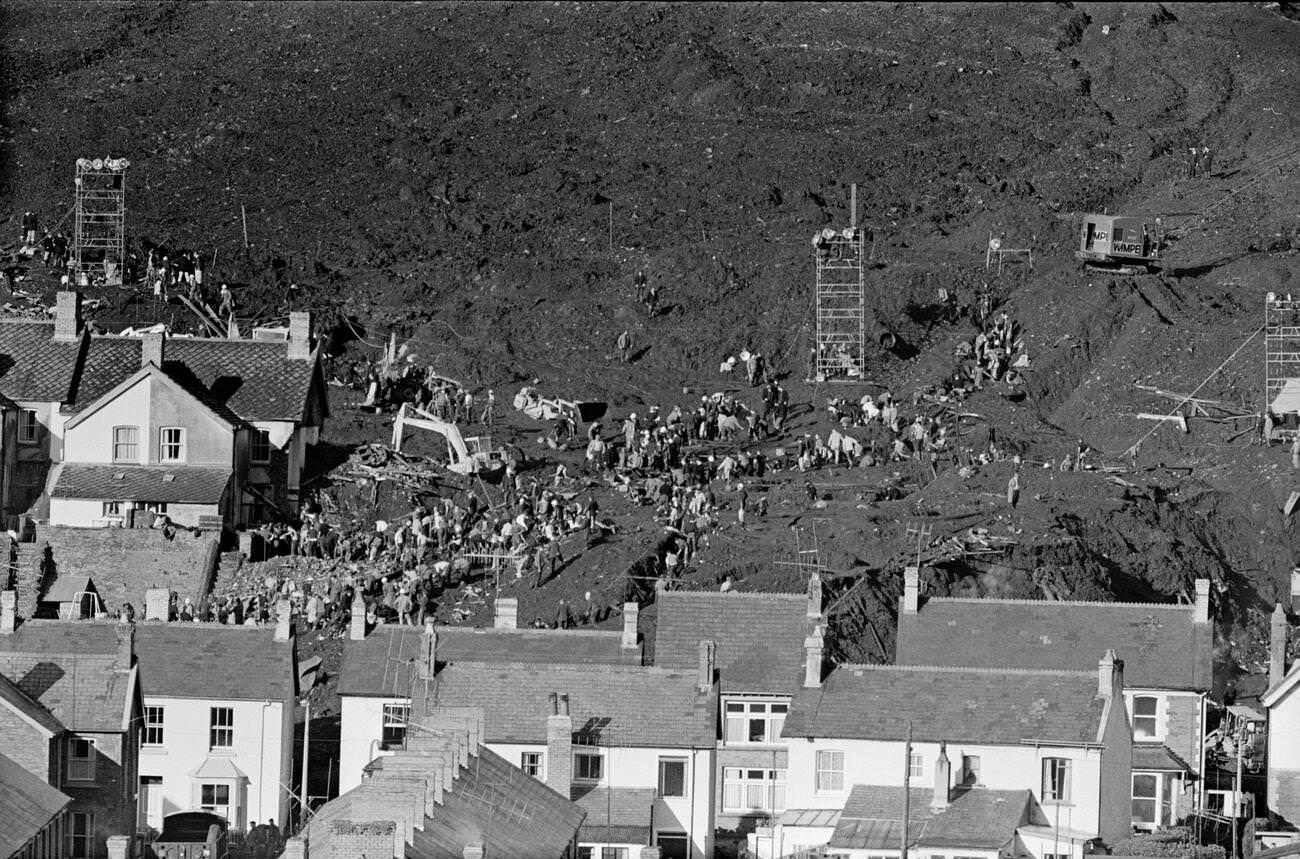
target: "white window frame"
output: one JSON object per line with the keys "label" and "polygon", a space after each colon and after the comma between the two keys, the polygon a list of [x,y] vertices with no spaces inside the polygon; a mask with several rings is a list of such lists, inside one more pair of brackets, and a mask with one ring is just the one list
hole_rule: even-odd
{"label": "white window frame", "polygon": [[[1160,742],[1164,740],[1163,719],[1163,709],[1161,696],[1150,694],[1132,694],[1129,699],[1129,710],[1134,742]],[[1154,703],[1154,713],[1138,715],[1138,701],[1149,701]],[[1139,723],[1150,723],[1151,729],[1149,733],[1139,733]]]}
{"label": "white window frame", "polygon": [[520,755],[520,768],[525,774],[533,777],[541,781],[545,781],[544,758],[544,753],[540,751],[523,751]]}
{"label": "white window frame", "polygon": [[[142,746],[158,747],[164,745],[165,737],[165,710],[164,706],[146,705],[144,709],[143,726],[141,733],[141,742]],[[156,720],[150,716],[157,716]]]}
{"label": "white window frame", "polygon": [[[763,700],[739,698],[731,698],[723,700],[724,726],[723,738],[726,745],[775,745],[781,743],[781,733],[789,708],[789,702],[785,700]],[[753,729],[758,724],[762,724],[762,739],[750,739]]]}
{"label": "white window frame", "polygon": [[74,811],[68,814],[66,827],[67,855],[72,859],[83,859],[92,855],[93,851],[95,826],[93,813]]}
{"label": "white window frame", "polygon": [[839,793],[844,791],[844,753],[841,749],[817,750],[815,760],[815,792],[820,793]]}
{"label": "white window frame", "polygon": [[[657,797],[666,798],[686,797],[690,795],[689,770],[687,757],[675,757],[663,756],[658,759],[657,773],[658,777],[657,790]],[[673,794],[665,793],[665,779],[665,766],[681,766],[681,792]]]}
{"label": "white window frame", "polygon": [[255,464],[270,464],[272,447],[269,431],[254,428],[250,441],[250,463]]}
{"label": "white window frame", "polygon": [[[96,740],[89,738],[74,736],[68,737],[67,781],[72,782],[94,782],[96,778],[95,768],[96,754]],[[77,754],[79,746],[83,746],[87,754],[81,755]]]}
{"label": "white window frame", "polygon": [[[959,774],[959,784],[963,785],[972,786],[981,784],[981,756],[973,754],[970,755],[964,754],[961,757],[961,770]],[[969,765],[973,760],[974,766]]]}
{"label": "white window frame", "polygon": [[[139,445],[140,427],[135,425],[119,425],[112,427],[112,462],[124,464],[139,463]],[[133,434],[131,441],[119,439],[119,433],[125,434],[126,430]],[[119,448],[125,449],[129,447],[134,452],[130,455],[119,454]]]}
{"label": "white window frame", "polygon": [[[598,747],[586,746],[576,746],[573,751],[573,781],[594,784],[603,780],[605,771],[603,755]],[[594,759],[597,773],[594,777],[590,774],[592,765],[586,762]],[[580,774],[581,770],[586,770],[586,774]],[[580,765],[580,760],[585,762]]]}
{"label": "white window frame", "polygon": [[[234,732],[234,707],[210,707],[209,730],[209,750],[229,749],[233,748]],[[227,718],[219,718],[219,714],[229,714]],[[224,738],[225,742],[218,742]]]}
{"label": "white window frame", "polygon": [[[218,814],[232,824],[236,822],[238,808],[237,803],[236,787],[227,781],[201,782],[198,787],[199,795],[198,806],[200,810]],[[217,802],[217,789],[224,789],[226,793],[226,803]],[[208,802],[203,795],[205,790],[210,788],[213,790],[212,801]]]}
{"label": "white window frame", "polygon": [[[410,703],[395,702],[382,704],[381,738],[380,748],[384,750],[399,748],[404,745],[410,717]],[[395,737],[392,741],[385,736],[391,732]]]}
{"label": "white window frame", "polygon": [[[1043,757],[1041,768],[1041,802],[1046,803],[1069,804],[1071,800],[1072,787],[1071,783],[1072,769],[1072,762],[1070,758],[1058,757]],[[1056,781],[1051,775],[1059,769],[1063,774],[1059,785],[1053,786]]]}
{"label": "white window frame", "polygon": [[[723,771],[723,813],[746,815],[775,814],[784,811],[786,807],[786,770],[745,767],[726,767]],[[757,804],[750,800],[755,796],[761,797]]]}
{"label": "white window frame", "polygon": [[[1175,773],[1165,772],[1136,771],[1131,774],[1131,801],[1134,805],[1132,817],[1132,826],[1136,829],[1152,831],[1171,825],[1174,817],[1175,791],[1176,783],[1181,781]],[[1149,778],[1154,780],[1155,795],[1139,797],[1136,792],[1138,778]],[[1153,804],[1154,820],[1139,819],[1136,808],[1136,802],[1148,802]]]}
{"label": "white window frame", "polygon": [[[158,459],[159,463],[186,463],[186,432],[184,427],[169,426],[159,428]],[[168,440],[168,433],[175,433],[174,440]]]}
{"label": "white window frame", "polygon": [[39,413],[34,409],[20,409],[17,432],[17,442],[21,444],[33,445],[39,443],[40,429]]}
{"label": "white window frame", "polygon": [[913,750],[910,755],[908,763],[910,779],[925,779],[925,763],[924,754]]}

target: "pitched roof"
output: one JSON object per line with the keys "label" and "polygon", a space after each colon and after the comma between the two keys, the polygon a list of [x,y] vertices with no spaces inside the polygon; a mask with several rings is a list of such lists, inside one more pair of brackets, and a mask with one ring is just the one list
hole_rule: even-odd
{"label": "pitched roof", "polygon": [[[439,626],[436,659],[440,662],[453,662],[467,659],[485,662],[558,662],[576,664],[641,664],[641,648],[621,648],[621,631],[505,629]],[[409,694],[410,667],[420,650],[422,628],[385,624],[377,627],[362,641],[346,641],[338,686],[340,695],[395,697]]]}
{"label": "pitched roof", "polygon": [[211,395],[184,365],[166,361],[166,369],[150,364],[138,368],[115,385],[92,399],[86,396],[84,384],[76,406],[77,414],[65,423],[65,430],[73,428],[146,378],[153,378],[163,385],[183,393],[222,422],[231,427],[245,426],[245,422],[222,402]]}
{"label": "pitched roof", "polygon": [[317,366],[317,360],[291,360],[287,357],[288,343],[274,341],[178,338],[167,341],[164,354],[167,363],[182,362],[215,398],[248,421],[271,420],[297,421],[303,418]]}
{"label": "pitched roof", "polygon": [[136,625],[136,653],[145,681],[145,697],[283,701],[296,695],[295,640],[274,641],[274,627],[231,626],[216,623],[142,622]]}
{"label": "pitched roof", "polygon": [[26,770],[5,755],[0,754],[0,820],[5,822],[0,828],[0,856],[14,856],[72,801],[69,797]]}
{"label": "pitched roof", "polygon": [[50,497],[107,500],[139,500],[160,502],[214,504],[219,503],[234,474],[230,468],[178,465],[159,465],[143,466],[107,465],[66,462],[58,465]]}
{"label": "pitched roof", "polygon": [[67,341],[53,341],[54,324],[50,322],[19,320],[0,320],[0,393],[14,400],[29,401],[68,402],[73,398],[84,342],[83,338]]}
{"label": "pitched roof", "polygon": [[1260,704],[1267,708],[1271,708],[1282,701],[1300,682],[1300,662],[1296,662],[1280,681],[1264,692],[1260,697]]}
{"label": "pitched roof", "polygon": [[[973,788],[955,791],[945,809],[936,812],[930,804],[935,792],[930,789],[909,789],[910,810],[908,830],[909,843],[921,847],[995,850],[1012,841],[1020,824],[1040,819],[1041,815],[1028,790],[1007,791]],[[903,788],[899,786],[854,785],[828,846],[843,849],[896,849],[901,841]]]}
{"label": "pitched roof", "polygon": [[18,713],[27,720],[36,724],[51,734],[62,734],[66,728],[47,709],[28,695],[15,683],[4,676],[0,674],[0,705],[6,705]]}
{"label": "pitched roof", "polygon": [[545,743],[550,693],[568,694],[574,732],[588,734],[596,745],[687,748],[713,747],[716,741],[716,692],[699,693],[694,675],[649,667],[608,665],[571,665],[544,663],[487,663],[463,661],[450,663],[440,670],[430,692],[431,703],[442,706],[483,708],[486,716],[486,737],[489,742]]}
{"label": "pitched roof", "polygon": [[572,791],[573,799],[587,814],[578,836],[580,841],[614,843],[648,843],[650,838],[651,814],[657,792],[654,788],[589,788],[585,786],[574,786]]}
{"label": "pitched roof", "polygon": [[1166,746],[1162,744],[1134,742],[1133,747],[1132,770],[1137,771],[1171,771],[1188,773],[1192,772],[1191,766]]}
{"label": "pitched roof", "polygon": [[72,572],[59,575],[49,587],[41,598],[41,602],[68,602],[79,599],[81,594],[88,592],[97,592],[90,577],[83,573]]}
{"label": "pitched roof", "polygon": [[1195,624],[1195,607],[1187,605],[944,598],[924,600],[916,614],[900,613],[897,642],[897,664],[1087,670],[1095,666],[1096,655],[1112,648],[1125,662],[1125,683],[1130,688],[1205,690],[1212,682],[1212,624]]}
{"label": "pitched roof", "polygon": [[1098,672],[1038,671],[872,665],[840,665],[830,674],[821,687],[800,689],[792,701],[783,730],[783,737],[822,737],[856,739],[903,740],[909,722],[914,723],[915,740],[1001,744],[1018,744],[1025,740],[1079,744],[1097,742],[1105,701],[1097,696]]}
{"label": "pitched roof", "polygon": [[804,641],[811,630],[807,616],[807,596],[799,594],[754,593],[703,591],[665,591],[657,596],[658,614],[655,636],[655,665],[680,670],[695,670],[700,640],[714,640],[720,689],[725,692],[793,693],[802,681],[804,667]]}
{"label": "pitched roof", "polygon": [[27,620],[14,633],[0,635],[0,673],[10,679],[28,696],[41,704],[70,731],[113,732],[122,730],[129,711],[130,697],[134,692],[134,671],[117,670],[118,624],[112,622]]}

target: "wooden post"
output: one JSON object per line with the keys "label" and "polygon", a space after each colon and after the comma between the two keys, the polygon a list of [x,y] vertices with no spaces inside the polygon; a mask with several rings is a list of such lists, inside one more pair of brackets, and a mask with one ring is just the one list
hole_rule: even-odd
{"label": "wooden post", "polygon": [[241,217],[243,228],[243,239],[245,248],[247,249],[249,245],[248,237],[246,213],[245,205],[241,203]]}
{"label": "wooden post", "polygon": [[900,859],[908,859],[908,847],[909,837],[908,833],[910,813],[910,762],[912,751],[912,724],[910,719],[907,724],[905,747],[903,782],[903,803],[900,851]]}
{"label": "wooden post", "polygon": [[855,230],[857,225],[857,187],[855,182],[851,186],[850,215],[850,227]]}
{"label": "wooden post", "polygon": [[612,206],[612,199],[608,204],[608,244],[609,252],[612,253],[613,235]]}

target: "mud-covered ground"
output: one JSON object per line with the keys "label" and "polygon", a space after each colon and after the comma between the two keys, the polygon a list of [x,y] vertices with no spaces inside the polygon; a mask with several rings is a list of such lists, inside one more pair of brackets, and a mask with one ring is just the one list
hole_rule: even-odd
{"label": "mud-covered ground", "polygon": [[[775,480],[769,518],[747,534],[721,531],[692,577],[703,585],[737,569],[741,587],[798,589],[794,545],[815,536],[830,571],[838,658],[888,658],[901,568],[918,548],[907,528],[932,526],[920,556],[936,592],[1101,599],[1178,598],[1202,575],[1215,579],[1224,669],[1244,671],[1243,692],[1259,685],[1266,611],[1287,592],[1297,539],[1280,507],[1298,482],[1284,450],[1253,445],[1248,423],[1189,418],[1189,433],[1136,416],[1168,413],[1176,403],[1137,385],[1261,408],[1263,293],[1289,290],[1298,233],[1295,69],[1300,26],[1265,4],[825,5],[129,3],[0,4],[0,249],[12,249],[24,208],[55,224],[70,209],[74,159],[104,154],[127,157],[130,236],[216,257],[209,279],[237,282],[245,315],[283,316],[289,280],[327,329],[348,317],[359,334],[338,366],[372,355],[390,332],[445,374],[509,396],[525,382],[573,399],[610,399],[616,416],[658,402],[665,410],[736,382],[717,375],[719,360],[746,347],[762,350],[803,408],[794,432],[826,432],[825,397],[881,390],[804,383],[812,331],[812,231],[846,223],[851,182],[874,243],[868,290],[874,325],[896,332],[904,347],[871,355],[869,378],[903,398],[953,371],[953,346],[974,334],[970,319],[940,322],[927,312],[943,287],[967,305],[983,283],[1023,328],[1031,363],[1020,402],[991,387],[961,406],[969,433],[996,433],[1026,461],[1020,506],[999,504],[1011,463],[994,464],[967,479],[903,465],[813,476],[825,503],[809,505],[800,475]],[[1169,260],[1160,275],[1120,276],[1083,270],[1071,257],[1082,211],[1160,214],[1170,232]],[[558,600],[606,588],[659,537],[648,512],[594,486],[621,530],[540,590],[521,589],[521,614],[546,617]],[[329,435],[338,446],[387,435],[383,419],[359,416],[339,397]],[[546,468],[577,457],[536,445],[544,427],[512,414],[506,434]],[[984,269],[989,236],[1033,251],[1033,264]],[[100,321],[119,325],[162,312],[113,293]],[[633,300],[637,269],[659,285],[667,309],[651,318]],[[1100,469],[1079,474],[1048,468],[1083,439]],[[1211,175],[1187,178],[1185,151],[1194,144],[1213,148]],[[999,551],[959,554],[950,540],[985,528]],[[631,330],[637,356],[629,366],[611,359],[620,330]],[[891,479],[905,490],[902,500],[875,502],[873,488]],[[35,269],[24,284],[50,288]]]}

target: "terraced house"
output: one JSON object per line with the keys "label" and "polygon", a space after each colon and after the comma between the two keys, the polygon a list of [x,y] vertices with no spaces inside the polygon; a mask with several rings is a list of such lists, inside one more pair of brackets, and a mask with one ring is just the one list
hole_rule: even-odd
{"label": "terraced house", "polygon": [[240,525],[261,520],[274,507],[294,513],[308,445],[316,443],[329,410],[318,353],[311,344],[309,314],[292,313],[285,341],[95,335],[83,324],[78,293],[59,293],[53,321],[0,320],[0,392],[16,403],[13,508],[60,525],[93,526],[128,525],[151,514],[166,514],[179,524]]}

